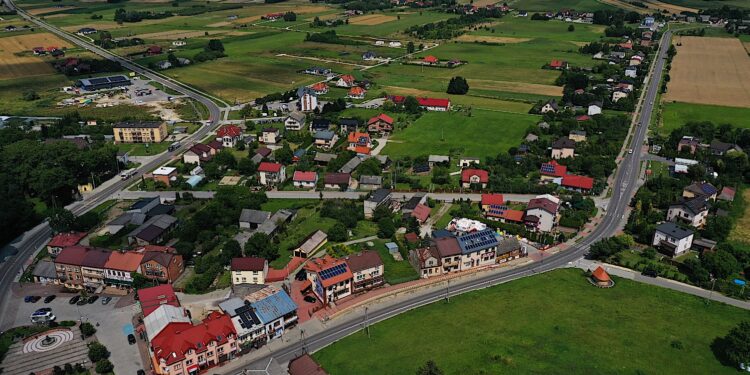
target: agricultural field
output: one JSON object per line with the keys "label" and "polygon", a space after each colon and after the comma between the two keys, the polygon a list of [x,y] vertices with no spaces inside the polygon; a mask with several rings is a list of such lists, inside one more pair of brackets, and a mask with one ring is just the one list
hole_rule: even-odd
{"label": "agricultural field", "polygon": [[733,207],[737,207],[744,208],[744,210],[737,214],[739,217],[731,231],[729,237],[730,241],[740,242],[746,245],[750,244],[750,203],[750,189],[743,189],[740,195],[739,191],[735,197]]}
{"label": "agricultural field", "polygon": [[429,154],[452,154],[454,150],[465,156],[485,157],[502,153],[519,144],[525,135],[526,129],[539,121],[541,117],[534,115],[522,114],[473,109],[469,118],[465,113],[426,113],[415,122],[406,128],[395,133],[382,152],[395,160],[407,156],[414,157]]}
{"label": "agricultural field", "polygon": [[[321,27],[317,28],[313,28],[309,26],[309,22],[299,23],[293,28],[296,30],[314,32],[320,32],[330,30],[335,30],[337,34],[344,36],[350,36],[391,39],[404,39],[403,31],[412,26],[441,21],[458,16],[457,15],[431,11],[427,10],[422,11],[409,9],[407,10],[400,9],[385,11],[381,13],[376,13],[353,17],[349,18],[349,24],[339,26],[333,29]],[[271,25],[276,26],[276,21]]]}
{"label": "agricultural field", "polygon": [[[746,8],[750,8],[750,4],[745,0],[723,0],[718,4],[712,1],[700,0],[661,0],[662,3],[683,7],[688,7],[698,9],[702,9],[715,8],[723,6],[737,7]],[[647,2],[655,2],[654,0],[650,0]]]}
{"label": "agricultural field", "polygon": [[728,123],[739,127],[750,128],[750,108],[730,107],[687,103],[675,102],[663,103],[662,118],[662,125],[659,131],[663,134],[668,134],[675,129],[682,126],[688,122],[692,122],[709,121],[718,124]]}
{"label": "agricultural field", "polygon": [[544,0],[516,0],[507,2],[514,8],[529,11],[555,11],[563,9],[569,9],[595,11],[595,10],[606,9],[612,10],[616,8],[596,0],[558,0],[554,1]]}
{"label": "agricultural field", "polygon": [[747,311],[717,303],[708,303],[697,297],[616,277],[616,286],[610,290],[592,287],[579,269],[564,269],[550,272],[451,298],[450,303],[438,302],[410,311],[370,327],[370,338],[363,332],[356,333],[314,353],[314,357],[331,375],[350,374],[412,374],[428,360],[434,360],[444,374],[562,373],[589,374],[680,374],[689,373],[712,374],[735,374],[737,369],[721,365],[711,350],[712,342],[747,318]]}
{"label": "agricultural field", "polygon": [[67,48],[72,46],[51,33],[34,33],[32,34],[26,34],[6,36],[0,38],[0,50],[5,55],[0,61],[0,80],[32,76],[55,74],[55,71],[46,59],[38,56],[34,56],[31,51],[35,47],[50,47]]}
{"label": "agricultural field", "polygon": [[740,40],[732,38],[716,38],[677,36],[672,39],[677,49],[677,54],[674,59],[670,73],[671,80],[668,85],[668,92],[664,97],[664,101],[671,101],[739,107],[750,107],[750,59]]}

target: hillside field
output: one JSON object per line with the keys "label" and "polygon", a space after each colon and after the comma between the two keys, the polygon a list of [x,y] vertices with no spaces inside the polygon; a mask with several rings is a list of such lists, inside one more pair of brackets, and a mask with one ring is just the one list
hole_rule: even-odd
{"label": "hillside field", "polygon": [[666,102],[663,104],[661,133],[666,134],[688,122],[692,122],[709,121],[718,124],[728,123],[739,127],[750,128],[750,108],[729,107],[677,102]]}
{"label": "hillside field", "polygon": [[451,298],[450,303],[438,302],[413,310],[370,327],[371,339],[363,333],[356,333],[313,354],[316,359],[332,375],[369,374],[411,375],[428,360],[434,360],[445,374],[736,374],[737,370],[722,365],[715,357],[710,347],[713,341],[747,318],[747,311],[717,303],[708,303],[697,297],[616,277],[616,286],[611,289],[599,289],[590,285],[579,269],[565,269],[525,278],[501,285]]}

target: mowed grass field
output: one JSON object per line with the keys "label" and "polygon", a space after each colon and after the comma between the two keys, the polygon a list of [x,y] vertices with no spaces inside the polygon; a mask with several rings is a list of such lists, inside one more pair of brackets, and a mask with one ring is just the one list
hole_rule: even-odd
{"label": "mowed grass field", "polygon": [[750,202],[750,189],[744,189],[741,194],[736,194],[734,204],[735,205],[741,204],[740,207],[744,206],[744,211],[730,233],[729,240],[734,241],[741,242],[745,244],[750,244],[750,205],[747,203]]}
{"label": "mowed grass field", "polygon": [[525,135],[526,129],[539,121],[541,117],[534,115],[512,113],[473,109],[469,118],[465,113],[452,113],[432,112],[426,113],[406,128],[394,133],[382,153],[396,159],[406,156],[413,157],[430,154],[448,154],[457,149],[461,155],[485,158],[487,156],[500,154],[519,144]]}
{"label": "mowed grass field", "polygon": [[665,102],[663,104],[661,133],[668,134],[673,130],[682,126],[688,122],[692,122],[709,121],[718,124],[728,123],[739,127],[750,128],[750,108],[731,107],[675,102]]}
{"label": "mowed grass field", "polygon": [[445,375],[462,374],[736,374],[737,370],[720,364],[710,349],[711,342],[748,318],[747,311],[717,303],[708,304],[702,299],[670,290],[617,278],[613,289],[601,289],[591,286],[579,270],[565,269],[534,276],[468,294],[452,297],[449,303],[439,302],[410,311],[370,327],[371,339],[361,331],[315,353],[314,357],[331,375],[368,374],[411,375],[428,360],[434,360]]}
{"label": "mowed grass field", "polygon": [[557,0],[553,1],[547,0],[515,0],[508,3],[514,8],[529,11],[554,11],[564,9],[570,9],[592,11],[604,9],[612,10],[617,9],[612,6],[600,2],[596,0]]}

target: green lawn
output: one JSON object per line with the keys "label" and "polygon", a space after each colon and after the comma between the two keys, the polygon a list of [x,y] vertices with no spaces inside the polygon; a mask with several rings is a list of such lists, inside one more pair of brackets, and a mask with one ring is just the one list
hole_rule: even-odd
{"label": "green lawn", "polygon": [[700,0],[661,0],[662,2],[676,5],[696,8],[700,9],[717,8],[724,6],[750,8],[750,4],[745,0],[722,0],[720,4],[717,4],[712,1]]}
{"label": "green lawn", "polygon": [[[604,36],[605,26],[589,24],[574,24],[567,22],[557,20],[543,21],[533,21],[528,17],[515,17],[509,16],[501,19],[501,23],[489,27],[489,30],[485,29],[470,32],[471,35],[481,35],[503,37],[528,38],[539,38],[552,40],[567,41],[589,42],[597,40]],[[574,25],[574,31],[571,32],[567,31],[570,25]]]}
{"label": "green lawn", "polygon": [[659,131],[663,134],[668,134],[673,130],[682,126],[687,122],[704,121],[710,121],[716,124],[723,124],[727,123],[744,128],[750,128],[750,108],[731,107],[675,102],[663,103],[662,120],[663,124]]}
{"label": "green lawn", "polygon": [[748,318],[747,311],[717,303],[709,304],[697,297],[628,280],[616,278],[617,285],[611,289],[601,289],[591,286],[579,270],[568,269],[555,271],[451,298],[450,303],[439,302],[403,314],[372,326],[370,339],[363,333],[357,333],[317,352],[314,356],[330,374],[369,374],[412,375],[426,360],[434,360],[445,374],[689,374],[734,374],[735,369],[721,365],[709,348],[713,340],[724,335],[741,321]]}
{"label": "green lawn", "polygon": [[453,150],[463,155],[468,156],[484,157],[501,153],[507,151],[510,147],[517,146],[524,136],[527,128],[539,121],[540,117],[535,115],[498,112],[474,109],[470,118],[464,113],[451,113],[431,112],[425,114],[407,128],[395,133],[384,149],[382,153],[396,159],[406,156],[417,156],[431,154],[449,154]]}

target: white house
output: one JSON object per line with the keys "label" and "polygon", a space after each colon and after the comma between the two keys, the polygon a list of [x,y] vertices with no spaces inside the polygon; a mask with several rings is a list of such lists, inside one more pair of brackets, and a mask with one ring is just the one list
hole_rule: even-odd
{"label": "white house", "polygon": [[656,227],[656,229],[652,243],[652,245],[657,247],[673,256],[673,257],[678,256],[688,251],[692,245],[694,235],[692,231],[682,228],[671,222],[665,222]]}
{"label": "white house", "polygon": [[267,129],[263,129],[261,135],[260,142],[266,144],[276,144],[279,140],[280,136],[280,132],[279,129],[273,128],[265,128]]}
{"label": "white house", "polygon": [[293,175],[293,183],[294,187],[298,188],[307,189],[314,189],[316,186],[318,180],[318,176],[316,172],[312,171],[295,171]]}
{"label": "white house", "polygon": [[304,127],[306,122],[306,118],[305,114],[299,111],[292,111],[286,118],[284,122],[286,130],[299,131]]}
{"label": "white house", "polygon": [[637,77],[637,67],[633,66],[629,66],[629,67],[625,69],[624,73],[626,77],[635,78]]}
{"label": "white house", "polygon": [[546,232],[550,232],[558,224],[559,216],[560,199],[548,194],[544,194],[530,200],[527,206],[526,212],[524,217],[524,221],[527,227],[531,230]]}
{"label": "white house", "polygon": [[668,210],[667,216],[667,220],[672,222],[679,221],[683,222],[697,228],[702,228],[706,223],[708,215],[708,206],[705,197],[700,196],[671,205]]}
{"label": "white house", "polygon": [[614,91],[612,94],[612,101],[616,103],[617,102],[622,99],[628,97],[628,93],[627,93],[623,91]]}
{"label": "white house", "polygon": [[261,184],[267,186],[271,186],[276,185],[281,183],[286,180],[285,170],[284,166],[278,163],[262,162],[258,167],[259,176],[259,180]]}
{"label": "white house", "polygon": [[216,140],[221,142],[224,147],[235,147],[237,143],[242,141],[243,139],[242,129],[235,125],[225,125],[220,127],[217,131]]}
{"label": "white house", "polygon": [[185,46],[187,44],[186,41],[182,40],[176,40],[172,42],[172,45],[176,47]]}
{"label": "white house", "polygon": [[556,101],[557,100],[552,99],[543,105],[540,111],[542,113],[546,113],[550,112],[554,113],[558,111],[559,107]]}
{"label": "white house", "polygon": [[233,258],[231,261],[232,285],[251,284],[265,284],[265,278],[268,273],[268,263],[266,259],[255,257],[244,257],[240,258]]}
{"label": "white house", "polygon": [[589,105],[588,108],[587,114],[590,116],[597,115],[602,113],[602,103],[600,102],[594,102]]}
{"label": "white house", "polygon": [[352,288],[355,293],[361,291],[367,290],[381,286],[385,283],[384,278],[384,266],[380,257],[376,251],[363,251],[363,252],[351,255],[345,258],[353,275],[353,283]]}
{"label": "white house", "polygon": [[315,110],[318,106],[318,102],[317,95],[314,90],[308,87],[300,87],[297,92],[298,100],[298,106],[301,111],[305,112],[309,112]]}

